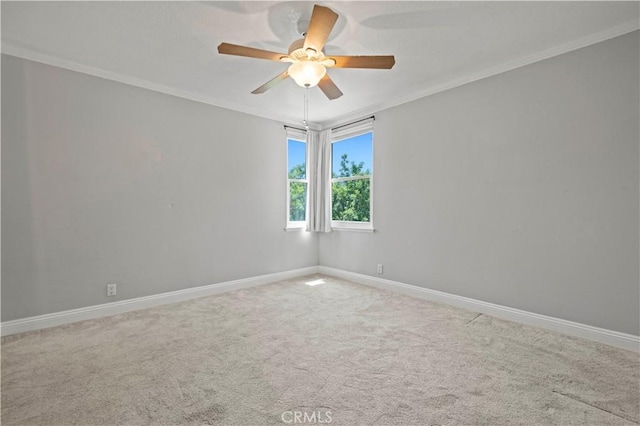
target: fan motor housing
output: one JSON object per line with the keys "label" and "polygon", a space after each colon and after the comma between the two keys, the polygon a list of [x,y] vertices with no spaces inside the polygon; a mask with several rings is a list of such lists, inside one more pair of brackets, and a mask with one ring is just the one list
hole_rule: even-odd
{"label": "fan motor housing", "polygon": [[295,41],[290,45],[288,51],[289,57],[293,59],[298,61],[309,60],[316,61],[320,61],[324,60],[325,56],[323,52],[318,52],[312,48],[304,49],[305,38],[302,38]]}
{"label": "fan motor housing", "polygon": [[304,45],[305,39],[303,38],[301,39],[296,40],[289,46],[288,53],[289,55],[297,59],[300,59],[307,56],[304,49]]}

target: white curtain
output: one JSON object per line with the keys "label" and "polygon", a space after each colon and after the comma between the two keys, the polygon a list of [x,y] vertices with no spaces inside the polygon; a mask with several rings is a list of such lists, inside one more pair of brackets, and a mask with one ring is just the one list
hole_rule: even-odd
{"label": "white curtain", "polygon": [[308,182],[307,231],[318,232],[331,232],[331,192],[330,188],[331,182],[331,130],[319,131],[308,130],[307,134],[307,164]]}

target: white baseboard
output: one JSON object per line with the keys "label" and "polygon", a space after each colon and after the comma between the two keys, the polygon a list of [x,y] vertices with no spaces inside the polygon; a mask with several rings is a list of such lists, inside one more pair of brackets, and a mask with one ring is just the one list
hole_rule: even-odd
{"label": "white baseboard", "polygon": [[38,330],[79,321],[107,316],[130,311],[147,308],[270,283],[317,273],[329,275],[359,283],[461,308],[516,322],[559,332],[572,336],[591,340],[632,351],[640,352],[640,336],[623,333],[499,305],[403,283],[323,266],[315,266],[293,270],[264,275],[142,297],[9,321],[1,323],[0,328],[2,336]]}
{"label": "white baseboard", "polygon": [[153,295],[92,306],[9,321],[2,322],[0,326],[2,336],[32,331],[89,319],[93,319],[135,310],[148,308],[157,306],[240,289],[251,287],[313,274],[318,272],[318,266],[313,266],[299,269],[247,278]]}
{"label": "white baseboard", "polygon": [[393,291],[420,298],[486,314],[499,318],[511,321],[534,326],[558,332],[572,336],[591,340],[628,350],[640,352],[640,336],[623,333],[543,315],[460,296],[416,286],[371,276],[346,271],[323,266],[318,266],[319,273],[352,281],[357,283]]}

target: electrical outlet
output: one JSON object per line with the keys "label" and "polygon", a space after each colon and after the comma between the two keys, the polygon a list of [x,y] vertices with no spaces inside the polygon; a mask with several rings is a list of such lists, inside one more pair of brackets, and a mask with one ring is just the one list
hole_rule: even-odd
{"label": "electrical outlet", "polygon": [[111,297],[116,296],[116,284],[108,284],[107,287],[107,297]]}
{"label": "electrical outlet", "polygon": [[383,274],[383,264],[377,264],[377,273],[379,274]]}

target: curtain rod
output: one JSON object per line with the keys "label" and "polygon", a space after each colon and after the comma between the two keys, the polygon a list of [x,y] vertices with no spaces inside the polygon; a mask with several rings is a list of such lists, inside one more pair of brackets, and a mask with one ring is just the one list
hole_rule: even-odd
{"label": "curtain rod", "polygon": [[[373,116],[368,117],[349,123],[335,127],[330,130],[335,130],[348,126],[364,121],[369,120],[371,119],[375,121],[375,116],[371,115]],[[304,129],[292,126],[286,125],[285,123],[284,128],[286,129],[288,128],[306,132],[309,129]]]}
{"label": "curtain rod", "polygon": [[284,126],[285,129],[289,128],[305,132],[308,130],[306,129],[298,128],[293,126],[285,125]]}
{"label": "curtain rod", "polygon": [[372,115],[372,116],[365,118],[349,123],[335,127],[331,129],[332,131],[335,130],[348,126],[364,121],[371,119],[373,119],[375,122],[375,116]]}

